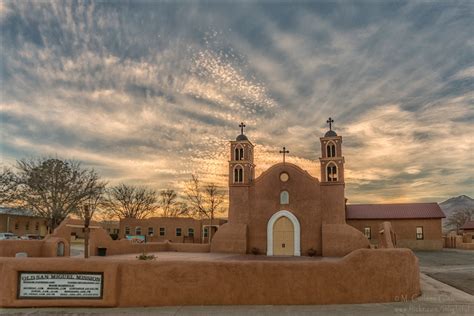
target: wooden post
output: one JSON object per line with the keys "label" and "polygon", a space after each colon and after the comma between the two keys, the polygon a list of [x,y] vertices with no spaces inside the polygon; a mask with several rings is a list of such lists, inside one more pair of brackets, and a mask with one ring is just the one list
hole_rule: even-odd
{"label": "wooden post", "polygon": [[84,258],[89,258],[89,234],[90,230],[89,226],[90,222],[90,212],[89,207],[90,206],[86,205],[84,207],[84,231],[85,235],[84,246]]}

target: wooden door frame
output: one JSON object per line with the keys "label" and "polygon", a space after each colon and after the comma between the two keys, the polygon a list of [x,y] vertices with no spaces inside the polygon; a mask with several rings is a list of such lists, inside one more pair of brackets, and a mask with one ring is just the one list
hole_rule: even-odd
{"label": "wooden door frame", "polygon": [[294,256],[301,256],[300,245],[300,231],[301,231],[299,222],[295,215],[290,212],[286,210],[282,210],[277,212],[272,215],[267,224],[267,256],[273,256],[273,228],[275,223],[278,219],[282,217],[286,217],[292,222],[294,229]]}

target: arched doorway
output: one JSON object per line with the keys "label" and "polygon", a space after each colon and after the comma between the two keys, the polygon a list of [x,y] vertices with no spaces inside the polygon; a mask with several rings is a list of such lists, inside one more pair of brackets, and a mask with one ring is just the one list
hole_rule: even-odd
{"label": "arched doorway", "polygon": [[267,255],[271,256],[274,255],[285,255],[300,256],[300,225],[298,220],[291,212],[284,210],[274,213],[268,222],[267,227]]}

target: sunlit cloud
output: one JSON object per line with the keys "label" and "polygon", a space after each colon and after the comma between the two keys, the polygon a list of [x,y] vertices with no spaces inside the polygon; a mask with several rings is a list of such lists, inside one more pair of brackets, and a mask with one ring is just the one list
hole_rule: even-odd
{"label": "sunlit cloud", "polygon": [[474,77],[472,24],[474,8],[469,2],[443,3],[301,3],[293,5],[247,3],[223,4],[137,3],[132,6],[122,3],[91,3],[4,1],[0,3],[0,22],[2,41],[0,76],[1,145],[2,164],[12,164],[17,159],[34,156],[57,156],[76,159],[97,170],[112,184],[123,182],[148,185],[156,189],[173,188],[181,191],[192,173],[199,174],[203,180],[227,186],[229,144],[239,133],[238,123],[245,121],[246,134],[255,145],[256,176],[283,159],[278,151],[284,146],[290,150],[287,161],[298,165],[319,179],[320,138],[326,130],[325,122],[328,116],[335,117],[335,130],[342,136],[346,163],[346,195],[350,202],[440,201],[456,194],[473,194]]}

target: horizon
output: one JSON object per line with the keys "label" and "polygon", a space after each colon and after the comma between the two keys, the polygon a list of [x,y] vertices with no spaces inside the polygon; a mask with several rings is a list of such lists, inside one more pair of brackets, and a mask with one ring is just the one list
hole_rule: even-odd
{"label": "horizon", "polygon": [[122,183],[148,186],[158,191],[170,188],[182,193],[184,184],[194,173],[227,189],[229,142],[240,134],[239,122],[246,123],[245,134],[255,146],[256,176],[282,160],[279,150],[284,146],[289,150],[286,161],[297,165],[319,179],[320,138],[328,130],[326,119],[332,116],[334,129],[343,139],[346,191],[349,204],[441,202],[453,197],[474,195],[474,91],[474,37],[469,30],[474,18],[474,2],[455,1],[448,3],[405,2],[377,3],[361,1],[357,3],[333,2],[284,4],[250,3],[109,3],[25,2],[3,1],[0,5],[0,19],[2,43],[0,72],[1,94],[1,134],[0,147],[2,165],[10,165],[22,158],[56,156],[80,161],[84,167],[93,168],[112,185]]}

